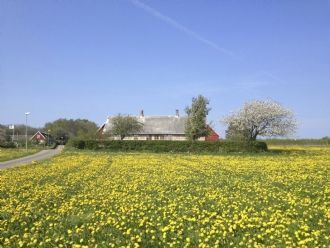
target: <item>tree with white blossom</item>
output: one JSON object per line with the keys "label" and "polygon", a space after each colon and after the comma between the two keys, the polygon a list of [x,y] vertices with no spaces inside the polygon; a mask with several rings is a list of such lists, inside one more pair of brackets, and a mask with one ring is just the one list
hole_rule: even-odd
{"label": "tree with white blossom", "polygon": [[286,136],[295,133],[297,127],[297,123],[293,112],[274,101],[268,100],[255,100],[250,102],[245,103],[243,107],[238,111],[231,114],[221,120],[221,122],[228,126],[227,134],[236,135],[232,133],[237,131],[237,134],[247,140],[252,141],[256,140],[257,136],[266,136],[270,137],[279,136]]}

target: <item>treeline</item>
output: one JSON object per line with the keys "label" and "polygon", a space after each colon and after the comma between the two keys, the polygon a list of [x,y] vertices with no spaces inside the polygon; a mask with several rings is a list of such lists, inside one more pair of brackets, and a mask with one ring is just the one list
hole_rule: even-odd
{"label": "treeline", "polygon": [[65,142],[70,138],[76,137],[86,139],[91,139],[96,137],[96,132],[98,128],[97,124],[93,122],[86,119],[58,119],[57,121],[51,122],[46,123],[43,129],[45,132],[49,133],[57,140],[64,140]]}
{"label": "treeline", "polygon": [[[13,147],[23,145],[25,141],[25,136],[26,128],[27,126],[27,131],[28,139],[30,139],[37,131],[41,131],[50,134],[52,138],[52,142],[65,143],[67,142],[69,138],[77,138],[92,139],[96,137],[96,132],[98,128],[97,124],[93,122],[86,119],[66,119],[62,118],[45,124],[44,127],[38,128],[22,125],[13,125],[15,126],[14,130],[8,128],[8,126],[2,125],[0,123],[0,146],[5,147]],[[14,131],[14,140],[13,137],[13,132]]]}
{"label": "treeline", "polygon": [[11,148],[12,148],[23,145],[25,141],[25,134],[27,130],[27,134],[29,138],[30,137],[40,129],[38,128],[33,127],[24,125],[23,124],[15,125],[15,129],[14,130],[10,129],[9,128],[8,126],[0,124],[0,147]]}
{"label": "treeline", "polygon": [[[0,140],[9,140],[13,134],[13,130],[8,127],[9,126],[1,125],[0,123]],[[19,125],[15,125],[14,134],[15,136],[20,135],[25,135],[26,127],[26,125],[22,124],[17,124]],[[39,130],[40,130],[40,128],[30,127],[32,126],[27,126],[27,133],[28,135],[32,135]]]}

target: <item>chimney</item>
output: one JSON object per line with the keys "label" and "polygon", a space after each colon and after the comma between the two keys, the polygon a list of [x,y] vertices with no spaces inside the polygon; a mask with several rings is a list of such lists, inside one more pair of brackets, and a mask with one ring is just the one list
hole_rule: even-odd
{"label": "chimney", "polygon": [[180,110],[176,109],[176,117],[179,117],[179,111]]}
{"label": "chimney", "polygon": [[140,117],[144,117],[144,110],[141,110],[140,113]]}

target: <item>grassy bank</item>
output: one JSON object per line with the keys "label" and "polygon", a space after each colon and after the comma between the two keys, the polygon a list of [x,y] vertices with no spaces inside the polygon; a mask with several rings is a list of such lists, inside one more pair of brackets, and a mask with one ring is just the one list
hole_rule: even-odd
{"label": "grassy bank", "polygon": [[0,148],[0,162],[2,162],[18,158],[33,154],[42,150],[42,148],[34,147],[33,148],[29,148],[26,152],[26,150],[22,148]]}

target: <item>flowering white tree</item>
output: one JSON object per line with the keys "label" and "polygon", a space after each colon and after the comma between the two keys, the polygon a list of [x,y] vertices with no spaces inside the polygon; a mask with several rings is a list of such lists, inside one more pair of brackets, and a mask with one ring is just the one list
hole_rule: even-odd
{"label": "flowering white tree", "polygon": [[297,125],[294,115],[292,111],[282,106],[277,102],[268,100],[264,101],[259,100],[255,100],[250,102],[245,103],[242,109],[229,115],[221,120],[224,124],[228,126],[232,130],[236,131],[240,134],[244,134],[244,138],[250,140],[256,140],[257,136],[284,136],[292,134],[296,131]]}

